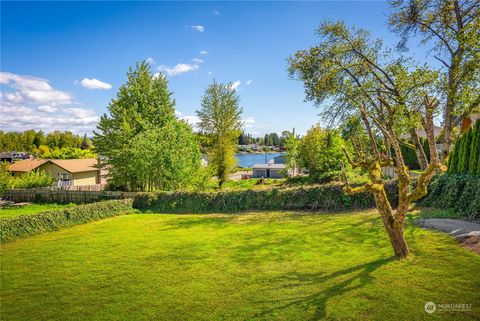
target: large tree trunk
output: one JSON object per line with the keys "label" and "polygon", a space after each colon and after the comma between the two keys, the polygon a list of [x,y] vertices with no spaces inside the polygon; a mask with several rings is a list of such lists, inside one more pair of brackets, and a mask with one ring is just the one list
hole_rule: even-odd
{"label": "large tree trunk", "polygon": [[401,258],[405,258],[409,256],[410,252],[404,236],[403,225],[403,220],[393,215],[393,211],[387,198],[386,194],[384,190],[374,196],[377,210],[378,210],[382,217],[386,231],[393,249],[396,256]]}
{"label": "large tree trunk", "polygon": [[413,142],[415,146],[415,150],[420,167],[422,171],[426,169],[428,166],[428,161],[424,150],[419,137],[417,128],[411,128],[410,131],[410,135]]}

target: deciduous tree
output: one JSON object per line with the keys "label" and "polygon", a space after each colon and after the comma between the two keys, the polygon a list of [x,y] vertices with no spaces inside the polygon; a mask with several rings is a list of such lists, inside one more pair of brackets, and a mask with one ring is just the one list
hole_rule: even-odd
{"label": "deciduous tree", "polygon": [[480,93],[478,89],[480,85],[480,29],[480,2],[476,0],[390,0],[393,9],[389,20],[393,29],[402,36],[401,47],[405,47],[410,35],[420,35],[423,44],[432,43],[432,50],[434,58],[439,61],[446,75],[446,80],[442,87],[446,98],[443,107],[443,142],[442,159],[447,156],[453,142],[452,132],[455,126],[458,126],[463,118],[471,113],[479,112],[480,100]]}
{"label": "deciduous tree", "polygon": [[[422,108],[411,109],[407,101],[412,100],[412,91],[405,90],[405,84],[414,83],[413,79],[416,75],[404,67],[405,59],[393,57],[391,52],[383,50],[381,40],[371,40],[368,32],[362,29],[348,28],[342,22],[332,23],[326,22],[317,30],[322,42],[307,50],[297,51],[290,61],[290,75],[303,82],[307,99],[313,101],[322,111],[322,115],[333,121],[339,121],[358,114],[369,137],[370,147],[368,154],[358,150],[353,156],[344,149],[345,155],[350,165],[354,168],[360,167],[368,172],[370,182],[360,187],[350,187],[345,175],[345,193],[352,194],[366,191],[373,194],[377,209],[381,215],[395,255],[406,258],[410,253],[403,232],[403,227],[407,211],[411,203],[426,195],[428,183],[441,166],[436,148],[433,127],[433,118],[439,102],[426,87],[414,91],[414,95],[421,95]],[[426,133],[430,148],[430,163],[418,178],[416,188],[410,190],[410,174],[402,157],[400,135],[405,132],[405,124],[414,119],[418,119]],[[381,167],[394,165],[398,181],[398,193],[399,203],[395,211],[386,195],[384,183],[381,177]],[[381,132],[384,146],[380,146],[374,134],[377,130]],[[389,153],[391,148],[395,153]]]}
{"label": "deciduous tree", "polygon": [[236,91],[232,88],[231,84],[226,84],[218,83],[214,81],[205,91],[201,101],[201,108],[196,112],[200,120],[200,128],[212,137],[212,146],[209,148],[208,155],[209,164],[213,169],[218,179],[220,189],[227,178],[228,174],[232,171],[236,164],[235,154],[238,138],[241,132],[243,124],[241,120],[242,109],[239,105],[240,99]]}

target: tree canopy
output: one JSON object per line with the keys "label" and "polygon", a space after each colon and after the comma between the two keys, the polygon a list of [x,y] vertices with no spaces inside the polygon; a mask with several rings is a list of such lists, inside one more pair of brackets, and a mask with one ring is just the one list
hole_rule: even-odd
{"label": "tree canopy", "polygon": [[208,156],[209,164],[218,178],[220,189],[227,178],[228,174],[232,171],[236,164],[235,154],[238,138],[241,133],[243,125],[241,118],[242,109],[239,104],[240,99],[238,93],[228,84],[218,83],[214,81],[206,90],[201,100],[201,108],[196,112],[200,120],[200,127],[205,133],[211,137],[211,146],[208,150]]}
{"label": "tree canopy", "polygon": [[151,72],[149,64],[145,62],[137,63],[135,70],[131,68],[127,74],[127,82],[121,86],[116,98],[112,100],[107,109],[109,113],[102,116],[98,125],[98,132],[94,132],[94,147],[101,157],[103,167],[107,166],[109,170],[109,183],[111,187],[124,190],[141,191],[149,190],[183,188],[193,183],[195,177],[194,173],[200,166],[199,150],[198,143],[193,133],[192,128],[175,117],[175,102],[168,88],[168,83],[165,77],[161,74],[157,76]]}

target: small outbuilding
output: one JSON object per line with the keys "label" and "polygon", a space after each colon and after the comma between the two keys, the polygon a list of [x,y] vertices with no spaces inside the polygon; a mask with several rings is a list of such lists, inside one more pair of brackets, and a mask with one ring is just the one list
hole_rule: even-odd
{"label": "small outbuilding", "polygon": [[253,165],[253,169],[252,178],[262,178],[260,177],[269,178],[281,178],[285,177],[284,170],[285,172],[286,165],[284,164],[280,164],[270,163],[268,164],[257,164]]}

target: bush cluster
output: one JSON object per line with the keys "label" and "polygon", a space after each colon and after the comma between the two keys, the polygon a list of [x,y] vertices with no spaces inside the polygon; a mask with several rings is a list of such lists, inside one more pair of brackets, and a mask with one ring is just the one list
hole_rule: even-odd
{"label": "bush cluster", "polygon": [[458,213],[462,217],[469,219],[476,220],[480,219],[480,176],[465,174],[451,174],[447,173],[442,175],[438,175],[433,179],[429,186],[429,194],[419,202],[419,205],[424,206],[430,206],[443,209],[451,209]]}
{"label": "bush cluster", "polygon": [[[218,192],[173,192],[139,193],[135,197],[133,207],[139,209],[162,213],[214,213],[219,212],[228,213],[255,210],[344,210],[370,208],[375,206],[371,193],[363,193],[349,196],[343,193],[341,184],[326,184],[320,185],[280,189],[276,188],[265,190],[228,191]],[[392,182],[386,185],[387,193],[393,205],[398,204],[396,184]]]}
{"label": "bush cluster", "polygon": [[24,237],[48,231],[58,230],[58,229],[72,226],[110,217],[125,214],[132,211],[132,200],[111,200],[97,203],[76,206],[59,210],[51,211],[30,215],[22,215],[17,217],[0,219],[0,242],[5,242],[13,240],[17,238]]}

